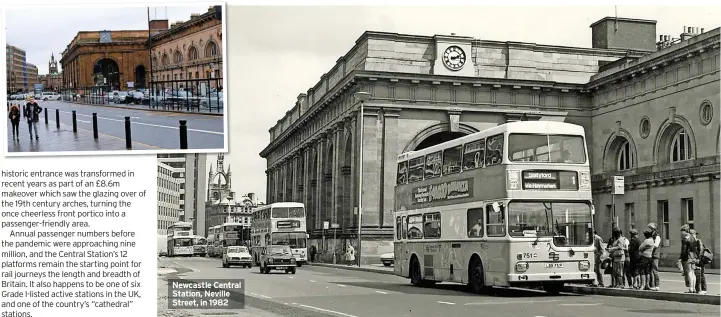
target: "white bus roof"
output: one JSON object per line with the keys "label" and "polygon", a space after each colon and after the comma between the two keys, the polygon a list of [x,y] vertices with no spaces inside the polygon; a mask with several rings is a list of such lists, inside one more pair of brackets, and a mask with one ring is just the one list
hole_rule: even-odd
{"label": "white bus roof", "polygon": [[471,142],[484,138],[506,132],[515,133],[542,134],[553,134],[576,135],[585,137],[585,130],[582,126],[565,122],[545,121],[519,121],[499,125],[491,128],[468,135],[420,150],[401,153],[398,157],[398,161],[404,161],[410,158],[419,156]]}
{"label": "white bus roof", "polygon": [[224,223],[221,225],[217,227],[230,226],[228,225],[237,226],[241,226],[244,224],[240,223],[238,223],[232,222],[234,223]]}
{"label": "white bus roof", "polygon": [[188,222],[177,222],[170,226],[173,227],[180,227],[191,226],[192,228],[192,223]]}
{"label": "white bus roof", "polygon": [[257,207],[253,209],[253,212],[267,209],[272,208],[277,208],[282,207],[286,208],[293,207],[299,207],[304,208],[304,204],[303,203],[293,202],[277,202],[279,203],[274,203],[261,206]]}

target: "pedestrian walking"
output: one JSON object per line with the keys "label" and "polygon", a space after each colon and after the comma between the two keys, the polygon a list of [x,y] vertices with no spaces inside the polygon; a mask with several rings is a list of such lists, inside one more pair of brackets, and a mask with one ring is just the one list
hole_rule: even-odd
{"label": "pedestrian walking", "polygon": [[690,232],[690,228],[687,223],[680,228],[680,234],[682,239],[680,256],[677,264],[685,279],[686,285],[688,289],[685,293],[696,293],[696,284],[695,265],[698,259],[698,252],[696,249],[696,240]]}
{"label": "pedestrian walking", "polygon": [[654,242],[654,247],[652,251],[652,266],[651,270],[652,279],[649,284],[651,291],[659,291],[660,284],[659,265],[660,254],[661,238],[656,224],[652,222],[647,225],[647,228],[651,230],[652,234],[652,238]]}
{"label": "pedestrian walking", "polygon": [[628,252],[628,258],[626,270],[626,277],[629,288],[639,289],[640,282],[639,275],[638,267],[639,261],[639,254],[640,242],[638,238],[638,231],[635,229],[631,229],[630,232]]}
{"label": "pedestrian walking", "polygon": [[623,288],[624,283],[623,278],[624,273],[625,255],[625,246],[626,248],[625,240],[622,236],[622,231],[618,228],[614,228],[612,235],[613,242],[609,248],[608,246],[608,250],[613,261],[612,282],[612,287],[617,288]]}
{"label": "pedestrian walking", "polygon": [[37,140],[39,139],[37,125],[39,121],[39,114],[44,110],[37,103],[34,97],[31,96],[28,103],[26,105],[24,111],[24,116],[27,120],[30,134],[30,138],[32,141],[33,130],[35,130],[35,139]]}
{"label": "pedestrian walking", "polygon": [[350,266],[354,263],[355,259],[355,251],[352,245],[348,244],[348,246],[346,252],[346,259],[348,266]]}
{"label": "pedestrian walking", "polygon": [[310,256],[310,260],[311,262],[315,262],[316,252],[317,252],[316,249],[315,245],[311,245],[310,248],[309,252]]}
{"label": "pedestrian walking", "polygon": [[598,234],[596,230],[594,230],[594,235],[593,239],[595,262],[594,268],[594,272],[596,275],[596,286],[603,287],[604,285],[602,266],[603,259],[602,258],[604,252],[603,243],[603,238]]}
{"label": "pedestrian walking", "polygon": [[690,232],[696,241],[696,250],[698,250],[699,258],[698,262],[695,266],[696,285],[695,283],[697,293],[704,295],[707,294],[707,285],[705,277],[705,265],[708,263],[704,263],[704,259],[702,253],[705,247],[702,241],[698,236],[697,231],[691,228]]}
{"label": "pedestrian walking", "polygon": [[647,228],[643,233],[645,240],[638,246],[638,257],[637,268],[639,276],[639,289],[647,290],[651,290],[651,283],[653,279],[652,272],[652,259],[654,247],[653,233],[651,229]]}
{"label": "pedestrian walking", "polygon": [[9,112],[8,117],[11,123],[13,138],[13,140],[19,140],[19,127],[21,114],[19,105],[15,104],[11,104]]}

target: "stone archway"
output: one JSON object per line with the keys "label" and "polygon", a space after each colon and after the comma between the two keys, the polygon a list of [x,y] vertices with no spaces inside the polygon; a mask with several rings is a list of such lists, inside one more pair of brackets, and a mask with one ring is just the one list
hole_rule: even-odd
{"label": "stone archway", "polygon": [[95,63],[93,67],[93,82],[95,86],[109,86],[110,90],[120,90],[120,72],[118,63],[114,60],[110,58],[102,58]]}
{"label": "stone archway", "polygon": [[460,124],[458,131],[451,131],[449,123],[439,123],[426,128],[418,133],[406,146],[402,152],[406,152],[423,149],[431,146],[445,142],[470,134],[478,132],[479,131],[475,128],[465,124]]}
{"label": "stone archway", "polygon": [[635,143],[630,133],[624,129],[619,129],[619,131],[613,133],[608,139],[604,148],[602,166],[604,172],[613,172],[618,170],[617,162],[619,153],[624,142],[628,141],[631,152],[632,164],[632,168],[638,167],[638,157]]}
{"label": "stone archway", "polygon": [[688,120],[678,115],[674,115],[671,120],[667,119],[660,125],[654,141],[654,165],[665,164],[670,162],[670,151],[672,139],[677,132],[682,129],[687,133],[690,141],[689,147],[692,158],[697,158],[697,149],[694,132]]}
{"label": "stone archway", "polygon": [[134,79],[134,84],[135,88],[139,89],[143,89],[146,88],[146,69],[144,65],[139,65],[135,67],[134,74],[135,74]]}

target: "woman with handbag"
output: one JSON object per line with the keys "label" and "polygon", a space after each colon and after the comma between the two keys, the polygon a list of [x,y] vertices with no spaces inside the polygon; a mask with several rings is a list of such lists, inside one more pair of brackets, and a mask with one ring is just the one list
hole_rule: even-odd
{"label": "woman with handbag", "polygon": [[622,231],[618,228],[614,228],[612,235],[613,242],[608,249],[609,253],[611,254],[611,258],[613,258],[613,264],[612,283],[611,287],[618,288],[623,288],[624,282],[624,273],[625,255],[626,243],[624,238],[622,238]]}

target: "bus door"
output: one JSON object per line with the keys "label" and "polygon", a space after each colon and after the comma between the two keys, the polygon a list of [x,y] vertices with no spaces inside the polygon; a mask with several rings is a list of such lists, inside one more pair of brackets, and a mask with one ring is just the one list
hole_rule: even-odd
{"label": "bus door", "polygon": [[484,263],[484,268],[486,279],[490,285],[506,285],[507,281],[507,272],[509,267],[510,247],[510,243],[506,238],[507,234],[506,229],[506,209],[503,201],[496,201],[494,202],[486,202],[485,214],[486,228],[486,235],[489,239],[486,251],[487,259]]}
{"label": "bus door", "polygon": [[394,251],[394,270],[395,274],[402,276],[410,276],[409,273],[408,252],[407,237],[408,224],[407,216],[401,216],[401,231],[400,236],[399,243],[395,244]]}

